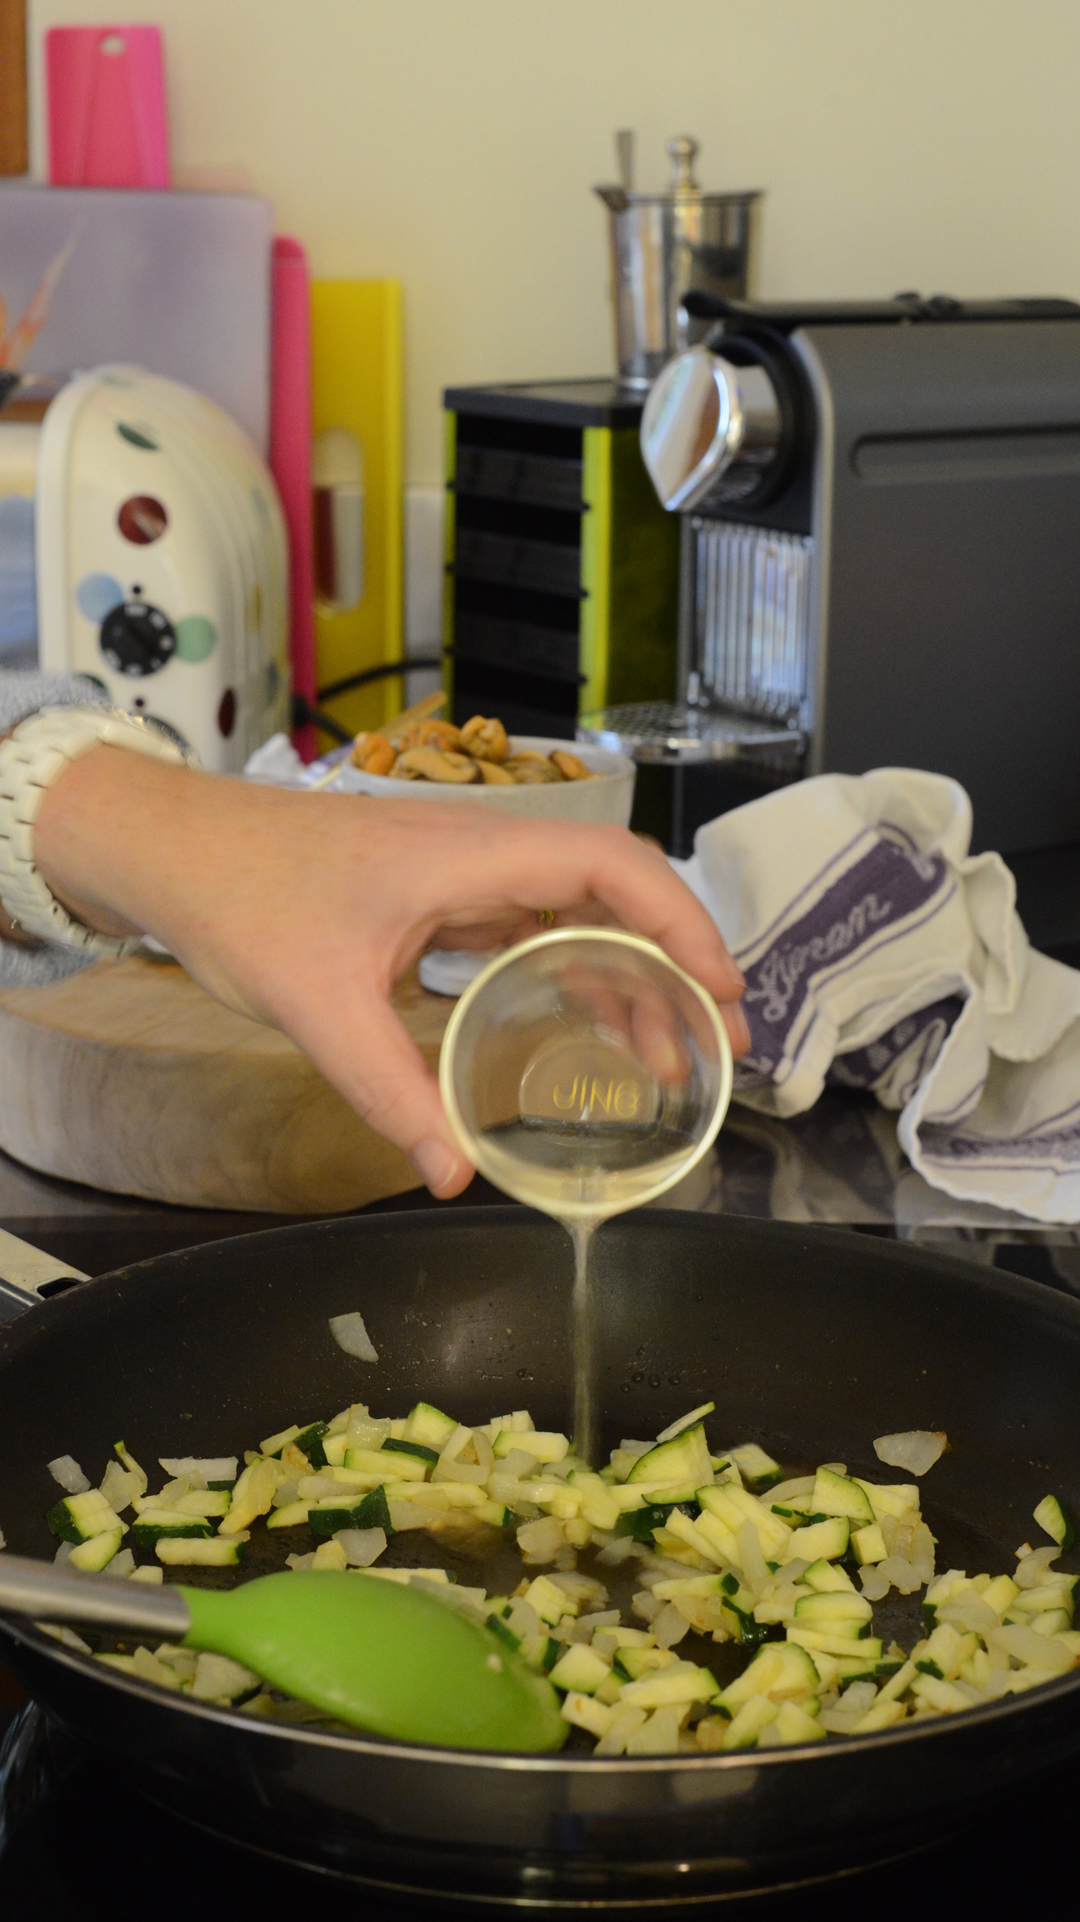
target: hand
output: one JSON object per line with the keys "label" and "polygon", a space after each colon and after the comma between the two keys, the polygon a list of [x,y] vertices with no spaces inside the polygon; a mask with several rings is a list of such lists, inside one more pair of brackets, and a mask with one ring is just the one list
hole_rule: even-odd
{"label": "hand", "polygon": [[539,932],[541,912],[554,910],[559,921],[617,922],[654,939],[710,992],[722,1010],[736,1054],[745,1052],[749,1035],[738,1001],[744,981],[710,918],[659,853],[624,830],[505,817],[481,808],[287,792],[180,769],[111,747],[98,747],[71,764],[45,798],[35,831],[35,861],[52,892],[81,920],[105,933],[152,933],[220,1001],[288,1033],[367,1123],[405,1150],[434,1194],[448,1198],[464,1189],[474,1172],[449,1133],[435,1079],[389,1003],[393,984],[430,944],[496,946]]}

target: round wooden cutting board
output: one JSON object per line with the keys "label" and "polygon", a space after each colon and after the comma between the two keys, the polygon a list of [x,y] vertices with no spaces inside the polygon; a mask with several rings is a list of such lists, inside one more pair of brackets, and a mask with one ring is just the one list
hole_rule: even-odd
{"label": "round wooden cutting board", "polygon": [[[418,1175],[405,1155],[368,1129],[288,1037],[220,1006],[173,961],[139,954],[117,963],[102,962],[58,985],[0,991],[0,1148],[38,1171],[117,1192],[200,1208],[319,1214],[346,1210],[419,1186]],[[434,1066],[453,1001],[422,990],[413,974],[400,985],[394,1001],[411,1034]]]}

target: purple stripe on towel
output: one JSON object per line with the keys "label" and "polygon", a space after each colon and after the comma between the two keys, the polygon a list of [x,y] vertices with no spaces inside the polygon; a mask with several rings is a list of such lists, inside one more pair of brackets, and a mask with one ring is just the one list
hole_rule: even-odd
{"label": "purple stripe on towel", "polygon": [[[932,1044],[934,1059],[966,1004],[961,996],[954,995],[943,998],[904,1018],[885,1033],[864,1047],[836,1057],[827,1077],[828,1083],[855,1088],[869,1088],[882,1079],[898,1060],[922,1037]],[[932,1063],[930,1047],[920,1050],[915,1081],[920,1081]]]}
{"label": "purple stripe on towel", "polygon": [[1034,1164],[1048,1164],[1059,1172],[1080,1169],[1080,1119],[1070,1127],[1048,1128],[1016,1137],[994,1137],[973,1132],[950,1131],[935,1124],[925,1124],[919,1131],[920,1148],[927,1157],[942,1163],[982,1163],[991,1167],[1024,1169]]}
{"label": "purple stripe on towel", "polygon": [[843,963],[847,969],[857,963],[861,951],[878,943],[885,927],[906,921],[933,898],[947,878],[946,864],[938,857],[905,852],[880,839],[800,918],[785,928],[756,963],[746,969],[747,986],[743,1005],[750,1025],[752,1046],[746,1065],[765,1075],[775,1070],[784,1055],[786,1042],[817,979]]}

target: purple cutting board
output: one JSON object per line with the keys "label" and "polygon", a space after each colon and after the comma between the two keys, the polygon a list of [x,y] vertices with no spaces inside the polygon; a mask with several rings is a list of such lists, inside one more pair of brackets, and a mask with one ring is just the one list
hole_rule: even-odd
{"label": "purple cutting board", "polygon": [[128,361],[189,384],[224,406],[246,429],[265,455],[268,443],[270,363],[270,307],[273,216],[269,204],[256,196],[138,190],[70,189],[6,183],[0,187],[0,295],[6,311],[0,335],[8,337],[41,280],[66,247],[70,248],[49,299],[48,318],[24,357],[24,371],[54,376],[112,361]]}

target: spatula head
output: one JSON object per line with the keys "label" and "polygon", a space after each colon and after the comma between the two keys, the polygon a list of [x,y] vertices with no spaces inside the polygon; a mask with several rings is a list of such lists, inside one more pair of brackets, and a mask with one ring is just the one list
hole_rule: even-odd
{"label": "spatula head", "polygon": [[528,1667],[504,1640],[445,1603],[411,1587],[359,1573],[297,1571],[258,1578],[230,1591],[183,1588],[192,1619],[186,1645],[232,1656],[271,1685],[368,1732],[392,1739],[471,1749],[539,1752],[559,1749],[568,1732],[553,1685]]}

